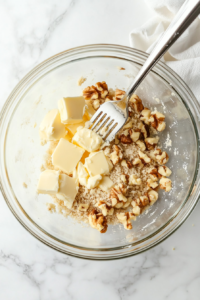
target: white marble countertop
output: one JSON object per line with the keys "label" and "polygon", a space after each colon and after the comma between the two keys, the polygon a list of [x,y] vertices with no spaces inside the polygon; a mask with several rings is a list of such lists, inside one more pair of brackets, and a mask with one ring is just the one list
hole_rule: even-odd
{"label": "white marble countertop", "polygon": [[[64,300],[95,299],[124,300],[135,299],[139,300],[150,299],[158,300],[165,299],[176,299],[187,300],[200,299],[200,239],[198,235],[200,231],[199,205],[181,228],[164,242],[153,249],[138,256],[116,261],[99,262],[82,260],[64,255],[53,250],[42,244],[32,236],[19,224],[6,205],[1,194],[0,211],[0,299],[11,300]],[[0,97],[0,109],[13,88],[24,75],[37,64],[50,56],[69,48],[81,45],[95,43],[111,43],[129,45],[129,32],[135,27],[140,25],[152,16],[152,12],[144,5],[143,0],[83,0],[65,0],[61,1],[51,0],[17,0],[0,0],[0,76],[1,80]]]}

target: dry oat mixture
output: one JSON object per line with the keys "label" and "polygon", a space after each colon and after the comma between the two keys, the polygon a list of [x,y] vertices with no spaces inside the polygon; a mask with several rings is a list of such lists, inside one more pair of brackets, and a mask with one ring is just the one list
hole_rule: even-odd
{"label": "dry oat mixture", "polygon": [[[133,227],[131,221],[136,219],[143,211],[156,202],[158,198],[158,188],[164,189],[167,193],[171,190],[172,184],[170,179],[168,178],[171,174],[170,169],[165,165],[169,160],[168,154],[157,146],[159,139],[159,133],[165,129],[165,116],[159,112],[151,112],[148,108],[144,107],[142,101],[137,95],[133,95],[129,103],[129,118],[123,129],[119,132],[114,141],[109,144],[105,144],[101,147],[110,163],[110,170],[109,178],[113,181],[114,185],[109,192],[105,192],[98,187],[90,189],[80,184],[75,200],[71,209],[67,208],[62,200],[52,196],[55,204],[47,204],[48,210],[52,212],[56,211],[66,216],[70,216],[74,218],[78,221],[82,221],[88,223],[100,232],[105,233],[109,224],[123,223],[125,229],[129,230]],[[89,86],[82,91],[87,105],[91,107],[96,111],[105,101],[117,101],[122,99],[125,93],[124,91],[117,89],[114,91],[108,87],[105,82],[99,82],[94,86]],[[51,141],[49,149],[47,152],[43,169],[55,169],[52,163],[52,154],[59,141]],[[121,109],[125,103],[120,102]]]}

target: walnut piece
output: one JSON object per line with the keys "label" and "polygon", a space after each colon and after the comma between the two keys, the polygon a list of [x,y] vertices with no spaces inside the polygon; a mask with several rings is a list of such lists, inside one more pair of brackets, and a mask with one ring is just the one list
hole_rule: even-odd
{"label": "walnut piece", "polygon": [[95,209],[94,209],[90,212],[89,217],[89,222],[90,226],[96,229],[101,233],[105,233],[107,230],[108,224],[107,226],[107,221],[104,215],[103,217],[103,214],[99,213],[97,213],[99,212]]}
{"label": "walnut piece", "polygon": [[159,137],[157,137],[149,138],[151,137],[147,138],[146,137],[145,142],[146,146],[148,150],[150,150],[154,149],[157,144],[159,140]]}
{"label": "walnut piece", "polygon": [[120,185],[113,187],[110,192],[110,195],[112,207],[118,208],[122,208],[125,202],[127,202],[128,199],[124,196],[126,192],[126,189],[124,185]]}
{"label": "walnut piece", "polygon": [[133,94],[129,101],[129,104],[134,111],[139,113],[140,112],[144,109],[144,107],[142,103],[142,100],[135,94]]}
{"label": "walnut piece", "polygon": [[120,222],[121,223],[123,224],[125,229],[127,230],[131,230],[132,228],[131,220],[136,220],[136,218],[134,214],[129,212],[124,212],[126,213],[121,212],[123,213],[119,213],[118,212],[117,217]]}
{"label": "walnut piece", "polygon": [[155,181],[151,178],[150,177],[147,181],[147,186],[153,189],[157,188],[158,186],[158,185],[157,181]]}
{"label": "walnut piece", "polygon": [[93,107],[96,111],[100,106],[100,100],[94,100],[92,104]]}
{"label": "walnut piece", "polygon": [[116,89],[115,94],[115,96],[113,100],[119,101],[120,100],[124,97],[125,93],[125,91],[118,89]]}
{"label": "walnut piece", "polygon": [[165,129],[166,125],[165,121],[164,123],[165,117],[162,113],[158,112],[153,112],[155,113],[152,113],[149,119],[150,122],[152,127],[153,127],[158,131],[163,131]]}
{"label": "walnut piece", "polygon": [[128,184],[129,180],[129,175],[125,174],[123,174],[120,176],[121,179],[124,183]]}
{"label": "walnut piece", "polygon": [[169,158],[168,154],[164,151],[163,153],[160,148],[155,148],[157,149],[151,150],[149,154],[151,158],[157,162],[158,162],[158,164],[162,165],[167,163],[169,159]]}
{"label": "walnut piece", "polygon": [[78,81],[78,86],[81,86],[87,79],[88,78],[81,77]]}
{"label": "walnut piece", "polygon": [[160,181],[160,188],[166,191],[167,192],[169,192],[172,188],[172,183],[170,179],[165,177],[162,177]]}
{"label": "walnut piece", "polygon": [[164,166],[159,166],[158,171],[158,173],[162,175],[162,176],[169,177],[170,176],[172,172],[171,171],[168,167]]}
{"label": "walnut piece", "polygon": [[132,160],[132,164],[135,166],[143,166],[142,161],[138,158],[136,158]]}
{"label": "walnut piece", "polygon": [[132,211],[135,216],[139,216],[141,212],[141,208],[139,206],[135,206],[135,208],[134,206]]}
{"label": "walnut piece", "polygon": [[113,151],[110,155],[110,159],[114,165],[118,163],[122,160],[123,156],[121,149],[116,145],[113,145]]}
{"label": "walnut piece", "polygon": [[132,185],[141,185],[142,182],[141,179],[136,176],[137,175],[132,174],[131,176],[130,174],[129,180],[129,184]]}
{"label": "walnut piece", "polygon": [[142,141],[139,140],[135,143],[138,145],[141,150],[141,151],[145,151],[146,149],[145,143]]}
{"label": "walnut piece", "polygon": [[96,207],[100,208],[103,215],[103,216],[112,215],[113,215],[114,211],[114,208],[110,206],[104,201],[99,201],[96,205]]}
{"label": "walnut piece", "polygon": [[152,190],[148,192],[148,197],[150,201],[150,205],[152,205],[157,201],[158,197],[158,193],[156,191]]}
{"label": "walnut piece", "polygon": [[82,93],[84,98],[87,100],[94,100],[99,98],[99,94],[95,86],[89,86],[85,88]]}
{"label": "walnut piece", "polygon": [[130,129],[129,132],[130,138],[131,138],[133,142],[137,142],[139,140],[141,132],[139,131],[135,131],[132,129]]}
{"label": "walnut piece", "polygon": [[143,122],[144,121],[145,124],[149,125],[150,121],[149,123],[149,117],[150,119],[151,112],[148,108],[145,108],[141,111],[140,118]]}
{"label": "walnut piece", "polygon": [[108,87],[105,81],[101,81],[103,82],[97,82],[95,86],[96,86],[97,89],[100,94],[100,98],[104,99],[108,94]]}
{"label": "walnut piece", "polygon": [[119,138],[121,142],[121,143],[126,144],[131,144],[133,142],[130,136],[126,136],[124,133],[120,135]]}
{"label": "walnut piece", "polygon": [[80,203],[78,207],[79,212],[80,211],[83,211],[84,212],[88,210],[89,206],[89,204],[84,203]]}
{"label": "walnut piece", "polygon": [[144,153],[140,151],[139,152],[139,156],[143,164],[148,163],[152,162],[151,161],[151,159]]}

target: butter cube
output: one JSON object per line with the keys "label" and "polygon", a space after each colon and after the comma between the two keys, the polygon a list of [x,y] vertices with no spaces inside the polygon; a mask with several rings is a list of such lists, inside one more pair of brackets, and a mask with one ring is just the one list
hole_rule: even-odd
{"label": "butter cube", "polygon": [[78,180],[81,185],[86,186],[87,186],[87,183],[89,175],[87,171],[82,162],[79,162],[77,170]]}
{"label": "butter cube", "polygon": [[61,200],[63,200],[66,206],[70,209],[72,206],[74,201],[77,194],[77,190],[78,190],[77,186],[76,181],[75,179],[64,174],[61,174],[59,178],[59,189],[57,194],[56,192],[56,197]]}
{"label": "butter cube", "polygon": [[72,142],[85,149],[86,151],[91,152],[95,151],[99,149],[103,141],[101,137],[97,134],[91,130],[87,128],[83,127],[78,127],[76,134],[74,136]]}
{"label": "butter cube", "polygon": [[61,122],[64,124],[70,124],[79,123],[82,121],[83,117],[85,104],[85,100],[84,97],[80,96],[81,97],[71,97],[63,98],[58,101],[58,107],[60,114],[61,118]]}
{"label": "butter cube", "polygon": [[84,127],[86,122],[89,120],[87,118],[84,114],[82,121],[79,123],[72,124],[68,124],[66,125],[67,131],[68,129],[73,136],[74,136],[77,131],[77,128],[81,126]]}
{"label": "butter cube", "polygon": [[98,186],[99,182],[102,180],[102,176],[100,175],[97,175],[89,177],[87,183],[87,187],[88,189],[92,189]]}
{"label": "butter cube", "polygon": [[107,176],[104,176],[100,183],[99,184],[99,188],[104,191],[107,192],[112,188],[114,184],[112,180]]}
{"label": "butter cube", "polygon": [[50,140],[58,140],[66,135],[66,132],[65,127],[61,122],[59,111],[57,109],[53,109],[48,112],[41,123],[39,131],[40,137],[41,140],[43,144]]}
{"label": "butter cube", "polygon": [[51,170],[44,170],[40,175],[40,176],[37,188],[37,192],[43,194],[55,194],[58,192],[59,186],[59,176],[60,172],[59,171]]}
{"label": "butter cube", "polygon": [[68,174],[72,174],[74,170],[81,158],[85,151],[81,148],[71,143],[65,139],[61,138],[52,155],[52,162],[55,167],[59,169]]}
{"label": "butter cube", "polygon": [[101,150],[102,151],[91,153],[85,160],[85,166],[88,171],[91,177],[92,176],[105,174],[109,174],[109,167],[108,162],[105,156],[103,151]]}

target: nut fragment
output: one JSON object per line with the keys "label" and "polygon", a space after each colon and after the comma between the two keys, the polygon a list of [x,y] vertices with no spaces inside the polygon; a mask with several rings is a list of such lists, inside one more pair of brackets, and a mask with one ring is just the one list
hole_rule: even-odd
{"label": "nut fragment", "polygon": [[141,112],[144,108],[144,107],[142,103],[142,101],[137,95],[133,94],[129,101],[129,106],[130,104],[131,108],[137,112]]}
{"label": "nut fragment", "polygon": [[95,209],[94,209],[90,212],[89,217],[89,222],[90,226],[96,229],[101,233],[105,233],[107,230],[108,224],[107,226],[107,221],[104,215],[103,217],[103,214],[99,213],[97,213],[99,212]]}
{"label": "nut fragment", "polygon": [[129,180],[129,175],[125,174],[122,174],[120,178],[121,178],[121,179],[124,183],[128,184]]}
{"label": "nut fragment", "polygon": [[96,111],[100,106],[100,101],[98,100],[94,100],[92,104],[93,107]]}
{"label": "nut fragment", "polygon": [[87,100],[92,100],[97,99],[99,98],[99,94],[95,86],[89,86],[85,88],[82,93],[84,98]]}
{"label": "nut fragment", "polygon": [[160,188],[166,190],[164,191],[169,192],[170,191],[172,187],[172,183],[170,179],[165,177],[162,177],[160,181]]}
{"label": "nut fragment", "polygon": [[144,108],[141,112],[140,117],[141,120],[148,125],[149,125],[149,120],[151,113],[151,112],[148,108]]}
{"label": "nut fragment", "polygon": [[165,121],[164,123],[165,117],[162,113],[158,112],[153,112],[155,113],[152,113],[150,118],[149,119],[150,122],[152,126],[153,127],[158,131],[163,131],[165,129],[166,125]]}
{"label": "nut fragment", "polygon": [[119,138],[121,142],[121,143],[126,144],[131,144],[132,142],[132,140],[130,136],[125,136],[127,135],[123,134],[119,136]]}
{"label": "nut fragment", "polygon": [[136,176],[137,175],[132,174],[131,176],[130,174],[129,180],[129,184],[132,185],[141,185],[142,182],[141,179]]}
{"label": "nut fragment", "polygon": [[159,166],[158,170],[159,174],[163,175],[161,176],[169,177],[170,176],[172,172],[171,171],[168,167],[164,166]]}
{"label": "nut fragment", "polygon": [[146,146],[148,150],[150,150],[154,149],[157,144],[159,140],[159,137],[157,137],[149,138],[151,137],[147,138],[146,137],[145,142]]}
{"label": "nut fragment", "polygon": [[128,129],[132,128],[133,124],[132,125],[132,120],[128,121],[123,127],[123,131],[124,129]]}
{"label": "nut fragment", "polygon": [[110,155],[110,158],[112,162],[114,165],[121,161],[123,157],[123,155],[121,149],[120,150],[119,146],[115,145],[113,145],[113,151]]}
{"label": "nut fragment", "polygon": [[164,151],[163,153],[160,148],[156,148],[156,149],[150,151],[149,155],[150,155],[152,159],[159,163],[161,165],[166,164],[168,162],[169,158],[168,154]]}
{"label": "nut fragment", "polygon": [[135,216],[139,216],[141,212],[141,208],[139,206],[135,206],[135,208],[134,206],[132,211]]}
{"label": "nut fragment", "polygon": [[133,142],[137,142],[140,137],[141,132],[139,131],[135,131],[132,129],[129,130],[130,138],[131,138]]}
{"label": "nut fragment", "polygon": [[87,210],[89,206],[89,204],[84,203],[80,203],[78,209],[80,211],[87,211]]}
{"label": "nut fragment", "polygon": [[98,82],[96,83],[96,87],[100,94],[100,97],[104,99],[107,95],[108,93],[108,87],[105,81],[101,81],[103,82]]}
{"label": "nut fragment", "polygon": [[138,140],[136,143],[142,151],[145,151],[146,149],[145,143],[142,141]]}
{"label": "nut fragment", "polygon": [[143,166],[142,161],[138,158],[136,158],[132,160],[132,164],[135,166]]}
{"label": "nut fragment", "polygon": [[144,153],[140,151],[139,152],[139,156],[141,160],[144,164],[146,163],[150,163],[151,161],[151,159]]}
{"label": "nut fragment", "polygon": [[150,177],[147,181],[147,186],[153,189],[157,188],[158,187],[158,183],[151,178]]}
{"label": "nut fragment", "polygon": [[103,216],[112,215],[113,215],[114,211],[114,210],[115,209],[110,206],[104,201],[99,201],[96,205],[96,207],[100,208],[102,212]]}
{"label": "nut fragment", "polygon": [[120,222],[121,223],[123,224],[125,229],[129,230],[133,228],[132,227],[131,220],[136,220],[136,218],[133,213],[127,212],[123,213],[122,211],[122,213],[118,213],[117,216],[117,217]]}
{"label": "nut fragment", "polygon": [[156,191],[152,190],[148,192],[148,196],[150,201],[150,205],[152,205],[157,201],[158,197],[158,193]]}
{"label": "nut fragment", "polygon": [[112,207],[119,208],[123,207],[124,203],[127,202],[127,198],[124,196],[126,192],[126,189],[124,185],[120,185],[113,187],[110,192],[110,195]]}
{"label": "nut fragment", "polygon": [[118,89],[116,89],[115,94],[114,100],[116,100],[117,101],[122,99],[125,94],[125,91]]}

